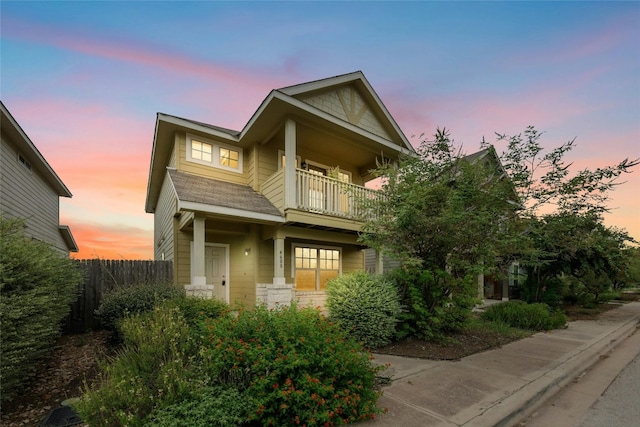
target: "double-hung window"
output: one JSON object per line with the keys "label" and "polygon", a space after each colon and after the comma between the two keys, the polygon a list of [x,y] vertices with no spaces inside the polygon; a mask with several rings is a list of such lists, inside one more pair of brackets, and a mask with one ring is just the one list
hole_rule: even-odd
{"label": "double-hung window", "polygon": [[242,149],[222,143],[191,135],[187,135],[186,153],[187,161],[230,171],[242,173]]}

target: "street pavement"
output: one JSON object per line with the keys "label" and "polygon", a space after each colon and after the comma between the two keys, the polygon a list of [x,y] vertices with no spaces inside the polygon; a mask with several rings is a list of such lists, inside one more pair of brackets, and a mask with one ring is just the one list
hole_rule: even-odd
{"label": "street pavement", "polygon": [[599,427],[603,426],[612,427],[627,427],[636,425],[640,425],[640,354],[638,354],[632,362],[624,368],[603,394],[585,414],[580,425],[582,427]]}
{"label": "street pavement", "polygon": [[602,314],[598,320],[569,322],[568,328],[540,333],[506,345],[500,348],[469,356],[457,361],[435,361],[376,354],[373,362],[390,366],[382,375],[391,378],[391,383],[383,388],[384,395],[379,399],[379,405],[388,409],[387,413],[361,425],[386,426],[513,426],[530,414],[549,398],[607,354],[634,332],[640,319],[640,301],[626,304]]}

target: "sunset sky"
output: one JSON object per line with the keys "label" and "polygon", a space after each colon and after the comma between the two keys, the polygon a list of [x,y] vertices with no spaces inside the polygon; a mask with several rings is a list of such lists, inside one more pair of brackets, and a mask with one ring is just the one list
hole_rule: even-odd
{"label": "sunset sky", "polygon": [[[20,2],[0,1],[0,94],[2,101],[74,195],[72,199],[61,199],[61,223],[69,225],[80,248],[76,258],[152,259],[153,255],[153,216],[144,212],[145,194],[157,111],[229,128],[240,130],[271,89],[359,70],[363,72],[407,137],[417,145],[417,135],[446,127],[468,152],[476,151],[482,138],[495,142],[495,132],[517,134],[531,124],[545,133],[542,143],[551,149],[575,137],[577,146],[568,157],[579,168],[595,168],[640,156],[640,2],[150,2]],[[640,167],[614,192],[605,224],[625,229],[640,241]]]}

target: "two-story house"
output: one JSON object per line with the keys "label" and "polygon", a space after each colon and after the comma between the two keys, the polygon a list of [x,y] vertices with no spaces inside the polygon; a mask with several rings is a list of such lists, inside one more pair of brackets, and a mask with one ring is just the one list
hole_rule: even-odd
{"label": "two-story house", "polygon": [[25,235],[34,239],[44,241],[68,256],[69,252],[77,252],[78,248],[69,227],[59,224],[59,197],[72,197],[72,194],[39,151],[2,102],[0,102],[0,212],[3,217],[22,218],[25,222]]}
{"label": "two-story house", "polygon": [[174,261],[174,280],[191,294],[218,298],[227,302],[287,304],[294,299],[305,305],[324,305],[324,288],[328,280],[344,273],[365,269],[364,248],[357,240],[363,217],[360,200],[376,196],[376,191],[366,187],[377,161],[395,160],[402,154],[414,153],[413,148],[363,74],[356,72],[271,91],[241,131],[237,131],[161,113],[157,114],[146,200],[146,212],[154,214],[154,238],[155,258]]}

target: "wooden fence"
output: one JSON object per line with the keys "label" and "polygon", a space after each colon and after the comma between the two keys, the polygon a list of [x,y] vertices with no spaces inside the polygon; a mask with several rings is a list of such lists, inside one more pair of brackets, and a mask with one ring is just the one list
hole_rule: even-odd
{"label": "wooden fence", "polygon": [[171,283],[173,279],[173,268],[172,261],[109,260],[92,259],[90,260],[77,260],[78,266],[84,273],[85,281],[79,285],[78,298],[72,308],[64,328],[65,333],[76,333],[99,329],[100,325],[94,314],[100,303],[103,295],[111,289],[145,283]]}

